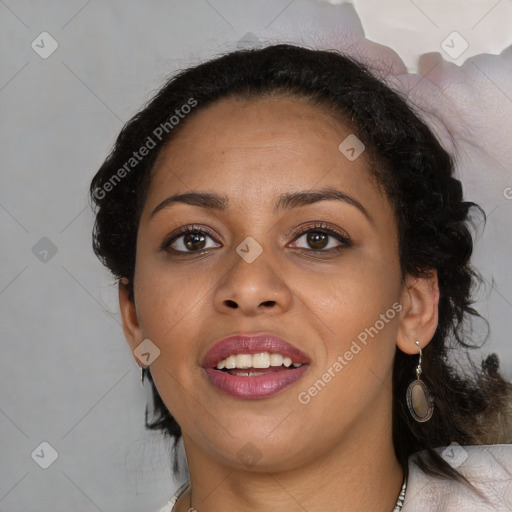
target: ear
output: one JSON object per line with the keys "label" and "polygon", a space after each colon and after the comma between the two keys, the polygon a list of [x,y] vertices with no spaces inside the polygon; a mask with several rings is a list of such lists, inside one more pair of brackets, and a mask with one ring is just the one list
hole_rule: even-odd
{"label": "ear", "polygon": [[133,353],[135,349],[143,340],[143,334],[137,314],[134,301],[130,300],[129,295],[129,282],[127,278],[122,278],[119,283],[119,302],[123,329],[126,339],[131,349],[132,354],[137,364],[141,367],[141,362]]}
{"label": "ear", "polygon": [[407,354],[416,354],[420,351],[414,341],[418,340],[422,349],[430,342],[437,328],[438,320],[439,291],[437,274],[437,270],[431,270],[430,277],[414,277],[407,274],[402,291],[400,303],[402,304],[402,309],[400,312],[400,320],[399,329],[397,335],[397,345],[400,350]]}

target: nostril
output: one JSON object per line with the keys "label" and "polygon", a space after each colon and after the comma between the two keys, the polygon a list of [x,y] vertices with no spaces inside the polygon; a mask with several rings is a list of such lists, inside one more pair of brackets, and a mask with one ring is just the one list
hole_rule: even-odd
{"label": "nostril", "polygon": [[225,301],[227,306],[235,309],[239,307],[238,306],[237,303],[231,300],[227,300]]}
{"label": "nostril", "polygon": [[271,307],[275,305],[276,303],[277,302],[270,300],[272,301],[266,301],[261,303],[262,306]]}

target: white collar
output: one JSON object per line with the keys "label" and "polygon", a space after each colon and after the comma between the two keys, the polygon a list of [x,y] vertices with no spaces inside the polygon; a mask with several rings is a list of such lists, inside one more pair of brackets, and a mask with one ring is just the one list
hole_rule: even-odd
{"label": "white collar", "polygon": [[453,442],[449,447],[435,449],[449,464],[462,474],[479,490],[486,496],[489,502],[483,501],[478,495],[465,485],[458,482],[425,474],[416,464],[414,454],[409,460],[409,475],[405,500],[402,512],[459,512],[512,511],[512,444],[468,446],[461,446]]}

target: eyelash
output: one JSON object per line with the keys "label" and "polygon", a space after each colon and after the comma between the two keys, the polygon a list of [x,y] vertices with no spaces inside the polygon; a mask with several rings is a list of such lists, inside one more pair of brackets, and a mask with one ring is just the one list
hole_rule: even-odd
{"label": "eyelash", "polygon": [[[342,244],[334,248],[327,249],[311,249],[299,248],[297,249],[311,253],[326,253],[337,252],[352,246],[352,242],[349,236],[345,233],[337,230],[322,222],[316,222],[313,224],[308,224],[305,228],[294,233],[292,242],[294,242],[304,235],[310,233],[319,233],[331,236],[338,240]],[[203,253],[209,249],[195,251],[179,251],[169,248],[171,244],[181,237],[189,233],[195,233],[209,235],[217,244],[216,236],[210,229],[204,226],[194,224],[194,225],[183,226],[173,233],[161,244],[160,249],[175,254],[191,254],[195,253],[199,254]]]}

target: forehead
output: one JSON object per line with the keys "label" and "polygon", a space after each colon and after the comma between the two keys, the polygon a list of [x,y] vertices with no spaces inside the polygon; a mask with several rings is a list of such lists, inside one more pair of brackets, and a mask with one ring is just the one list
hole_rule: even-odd
{"label": "forehead", "polygon": [[254,199],[255,190],[260,194],[259,198],[279,192],[311,188],[315,186],[339,186],[358,194],[368,194],[373,182],[365,154],[353,161],[348,160],[339,150],[339,144],[353,133],[329,112],[326,107],[314,105],[301,98],[279,96],[252,100],[224,99],[194,113],[177,134],[162,151],[155,164],[148,199],[153,204],[171,191],[180,192],[198,188],[219,191],[239,197],[241,201]]}

